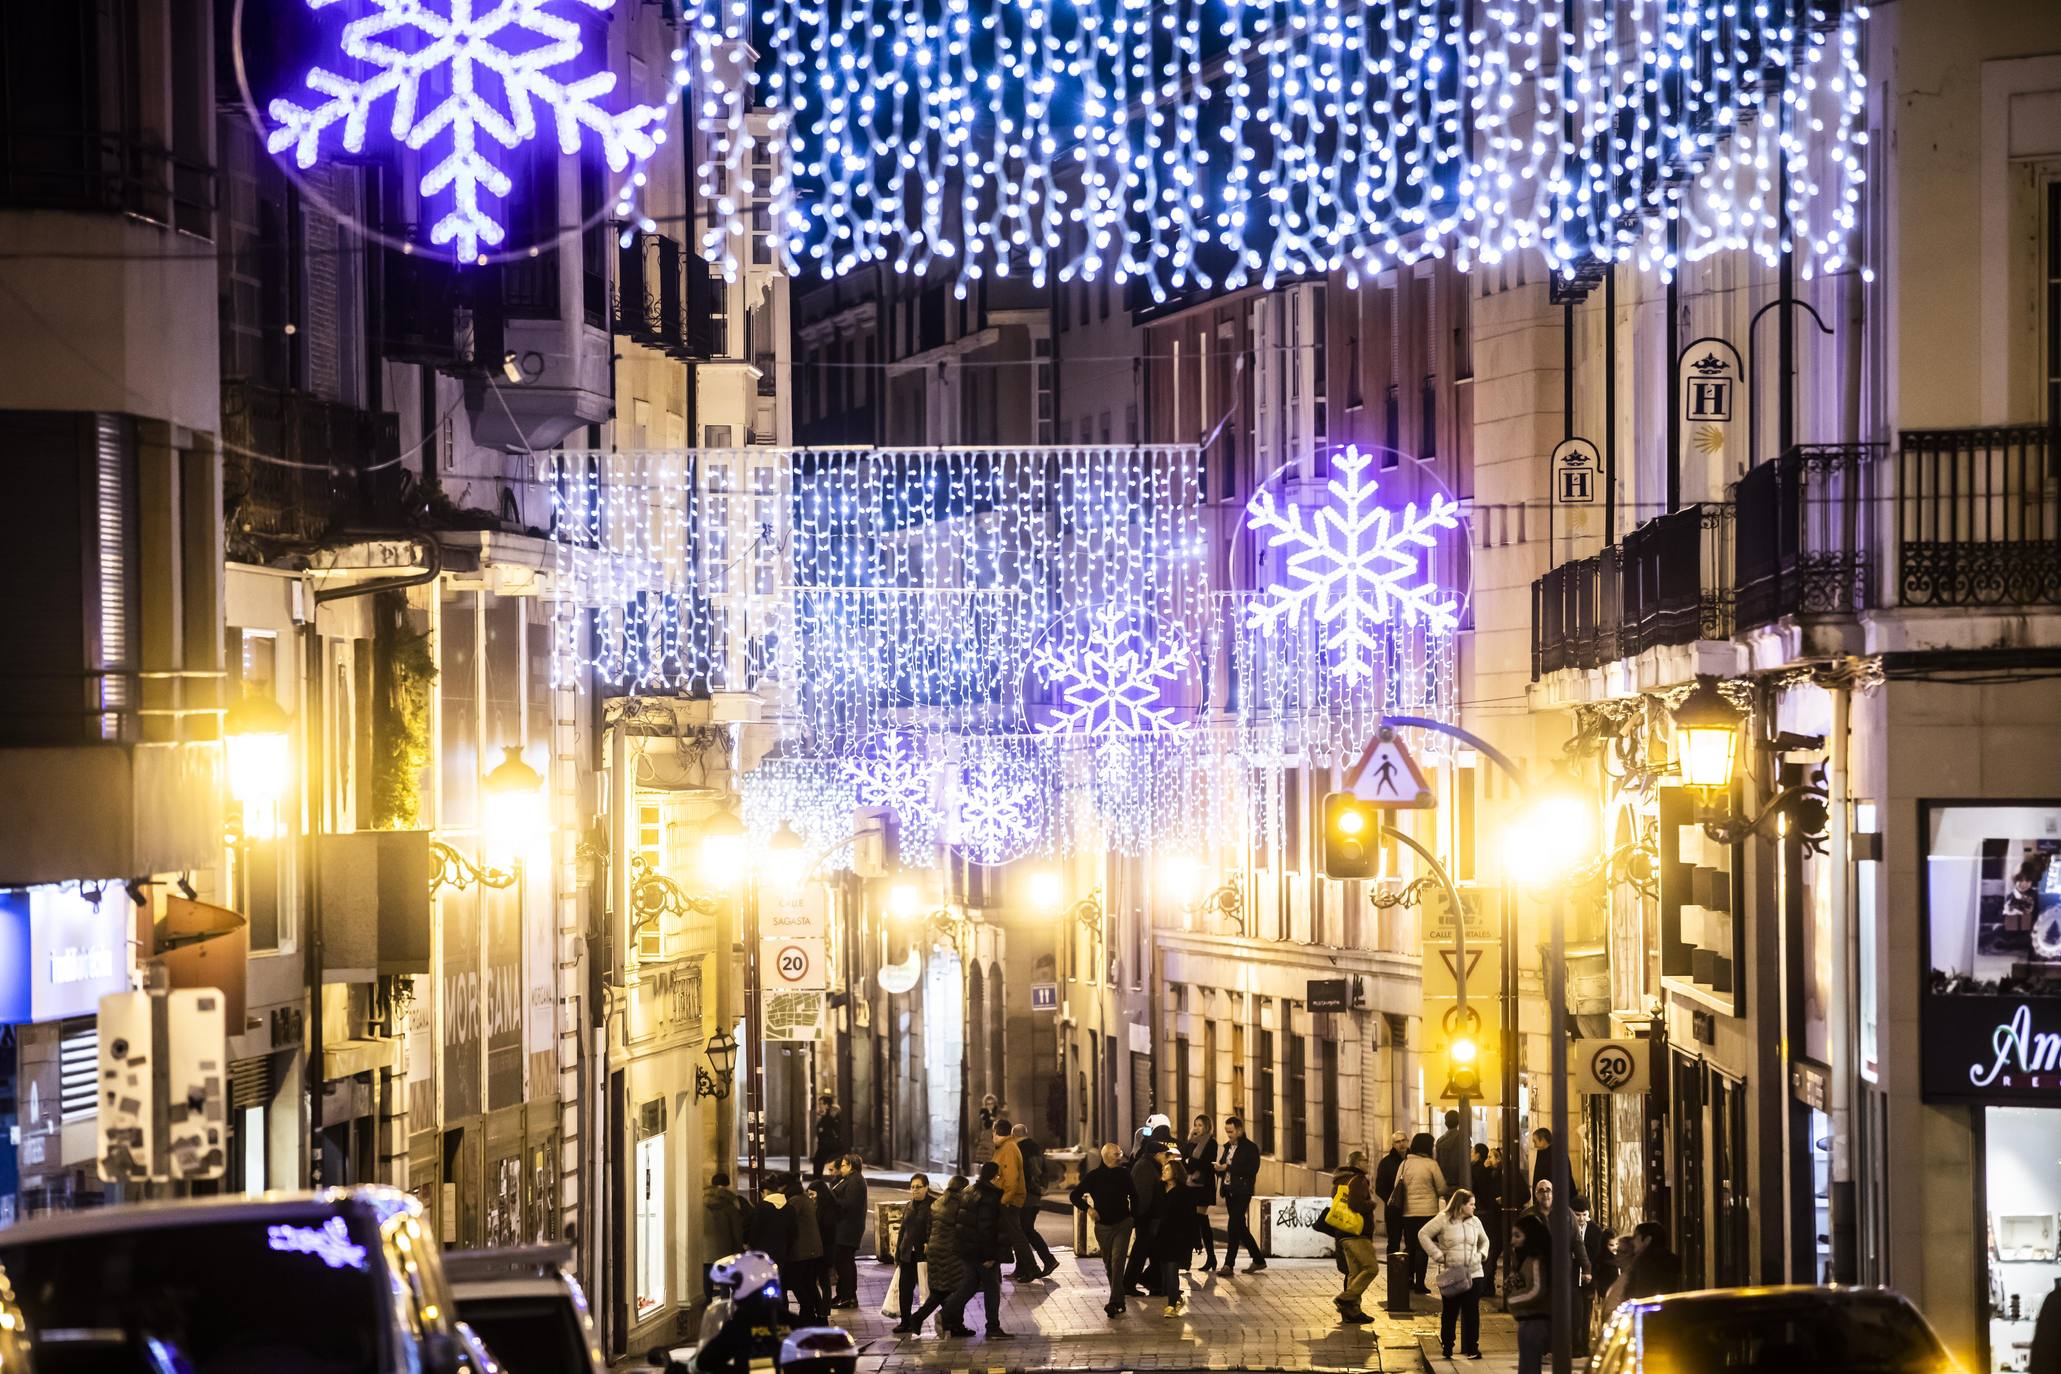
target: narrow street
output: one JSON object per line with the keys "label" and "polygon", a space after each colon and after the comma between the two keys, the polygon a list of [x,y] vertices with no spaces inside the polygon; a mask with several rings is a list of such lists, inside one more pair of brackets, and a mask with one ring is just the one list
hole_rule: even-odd
{"label": "narrow street", "polygon": [[[1060,1269],[1045,1282],[1003,1285],[1003,1322],[1020,1339],[992,1344],[979,1340],[940,1340],[932,1330],[921,1338],[893,1335],[894,1320],[878,1313],[893,1272],[887,1265],[861,1262],[861,1311],[837,1314],[861,1345],[860,1372],[890,1369],[1025,1371],[1223,1370],[1280,1371],[1374,1370],[1450,1374],[1451,1367],[1438,1360],[1437,1301],[1419,1296],[1417,1315],[1403,1319],[1368,1303],[1372,1324],[1341,1326],[1331,1299],[1339,1292],[1339,1275],[1329,1261],[1276,1259],[1259,1274],[1189,1273],[1189,1304],[1183,1317],[1165,1318],[1160,1303],[1133,1300],[1122,1318],[1105,1316],[1106,1278],[1100,1261],[1054,1246]],[[1484,1313],[1483,1362],[1460,1361],[1457,1368],[1504,1374],[1515,1368],[1514,1322],[1501,1314]],[[978,1301],[969,1310],[969,1325],[980,1326]]]}

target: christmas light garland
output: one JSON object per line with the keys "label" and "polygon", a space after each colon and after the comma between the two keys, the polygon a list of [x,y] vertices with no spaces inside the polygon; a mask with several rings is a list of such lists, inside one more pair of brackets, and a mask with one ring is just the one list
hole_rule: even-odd
{"label": "christmas light garland", "polygon": [[[694,107],[733,173],[743,166],[743,112],[758,98],[771,107],[779,151],[771,188],[791,271],[805,262],[833,276],[869,263],[950,278],[961,293],[984,277],[1140,280],[1155,301],[1188,286],[1232,288],[1293,273],[1346,270],[1351,278],[1424,255],[1453,255],[1463,268],[1531,249],[1568,275],[1585,260],[1634,262],[1663,271],[1724,248],[1795,252],[1804,276],[1845,266],[1863,180],[1865,86],[1858,51],[1866,7],[1829,0],[1493,0],[1473,10],[1459,0],[1350,5],[1271,0],[769,0],[761,17],[771,51],[748,77],[752,26],[743,0],[708,0],[695,19]],[[704,245],[731,270],[739,231],[730,227]],[[725,183],[705,166],[705,193]]]}
{"label": "christmas light garland", "polygon": [[[897,815],[905,863],[926,864],[950,846],[980,863],[1082,850],[1215,852],[1275,831],[1282,768],[1342,759],[1357,751],[1385,712],[1450,716],[1454,706],[1453,628],[1462,610],[1464,539],[1443,492],[1396,509],[1373,503],[1373,479],[1335,455],[1321,505],[1274,482],[1252,508],[1305,532],[1334,515],[1346,532],[1385,529],[1374,568],[1347,571],[1410,594],[1386,610],[1371,592],[1285,615],[1278,587],[1235,593],[1214,588],[1194,447],[746,450],[551,454],[544,462],[555,505],[553,680],[562,685],[588,676],[609,690],[663,694],[755,690],[779,745],[747,782],[749,823],[768,834],[782,819],[827,844],[847,834],[854,806],[883,806]],[[1263,582],[1337,553],[1347,541],[1261,550]],[[1347,643],[1336,639],[1346,610],[1357,617]]]}

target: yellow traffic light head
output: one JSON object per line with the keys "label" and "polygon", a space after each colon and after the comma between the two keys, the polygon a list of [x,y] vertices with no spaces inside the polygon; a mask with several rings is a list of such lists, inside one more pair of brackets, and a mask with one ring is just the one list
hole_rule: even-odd
{"label": "yellow traffic light head", "polygon": [[1334,879],[1376,877],[1379,865],[1380,818],[1374,808],[1349,792],[1334,792],[1323,798],[1323,873]]}
{"label": "yellow traffic light head", "polygon": [[1478,1060],[1478,1047],[1472,1039],[1462,1036],[1451,1041],[1448,1052],[1453,1063],[1457,1065],[1472,1065]]}

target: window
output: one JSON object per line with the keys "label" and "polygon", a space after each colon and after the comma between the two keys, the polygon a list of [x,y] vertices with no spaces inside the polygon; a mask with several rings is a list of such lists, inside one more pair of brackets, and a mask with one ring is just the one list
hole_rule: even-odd
{"label": "window", "polygon": [[[1302,1163],[1308,1158],[1308,1095],[1306,1085],[1306,1042],[1302,1035],[1294,1031],[1291,1025],[1286,1034],[1287,1068],[1286,1074],[1287,1126],[1285,1157],[1288,1163]],[[1284,1017],[1292,1019],[1292,1009],[1284,1008]],[[1331,1156],[1327,1155],[1324,1162],[1330,1162]]]}
{"label": "window", "polygon": [[[1277,1146],[1275,1127],[1275,1052],[1273,1031],[1262,1025],[1256,1029],[1256,1068],[1252,1117],[1255,1138],[1263,1155],[1274,1156]],[[1257,999],[1256,1012],[1263,1020],[1267,1014],[1268,1006],[1266,999]]]}
{"label": "window", "polygon": [[1190,1111],[1190,1043],[1185,1036],[1177,1036],[1174,1041],[1173,1078],[1174,1121],[1178,1137],[1185,1138],[1187,1128],[1192,1119]]}
{"label": "window", "polygon": [[1382,456],[1381,467],[1385,469],[1393,468],[1397,465],[1400,442],[1400,399],[1398,386],[1392,383],[1386,389],[1384,400],[1383,442],[1387,450]]}
{"label": "window", "polygon": [[635,1242],[635,1318],[643,1320],[668,1302],[668,1231],[666,1185],[666,1150],[667,1138],[664,1099],[655,1099],[642,1105],[639,1113],[635,1151]]}
{"label": "window", "polygon": [[1202,1111],[1214,1121],[1217,1117],[1218,1106],[1215,1071],[1217,1035],[1217,1027],[1215,1021],[1206,1021],[1204,1027],[1203,1060],[1201,1067],[1202,1093]]}
{"label": "window", "polygon": [[1339,1046],[1337,1040],[1326,1038],[1318,1040],[1321,1148],[1320,1164],[1329,1165],[1340,1162],[1339,1063]]}
{"label": "window", "polygon": [[751,260],[754,265],[767,265],[773,261],[771,226],[771,210],[769,204],[759,203],[752,206],[751,213]]}
{"label": "window", "polygon": [[1420,405],[1420,432],[1417,456],[1420,460],[1429,460],[1437,456],[1437,378],[1427,373],[1422,382]]}
{"label": "window", "polygon": [[1047,444],[1053,443],[1054,421],[1054,405],[1052,351],[1052,341],[1046,337],[1034,340],[1036,400],[1036,443]]}
{"label": "window", "polygon": [[1360,337],[1356,334],[1348,337],[1348,347],[1346,381],[1346,405],[1349,410],[1360,408],[1364,402]]}
{"label": "window", "polygon": [[[1249,1133],[1257,1132],[1257,1124],[1247,1098],[1247,1065],[1246,1056],[1247,1030],[1241,1019],[1231,1026],[1232,1043],[1231,1048],[1232,1059],[1230,1083],[1230,1107],[1246,1117]],[[1242,1016],[1241,998],[1233,997],[1232,1015]]]}
{"label": "window", "polygon": [[2051,424],[2061,424],[2061,177],[2047,183],[2045,224],[2046,250],[2046,360],[2046,420]]}

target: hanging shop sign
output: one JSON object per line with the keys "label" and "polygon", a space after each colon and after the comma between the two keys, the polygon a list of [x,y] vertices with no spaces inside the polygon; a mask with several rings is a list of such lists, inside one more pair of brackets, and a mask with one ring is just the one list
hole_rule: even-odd
{"label": "hanging shop sign", "polygon": [[128,990],[131,964],[131,917],[134,909],[122,884],[113,881],[98,888],[50,885],[0,892],[0,1023],[44,1022],[95,1013],[101,997]]}
{"label": "hanging shop sign", "polygon": [[1583,506],[1597,504],[1601,499],[1601,460],[1596,446],[1586,438],[1570,437],[1556,446],[1551,456],[1552,487],[1554,504],[1565,506]]}
{"label": "hanging shop sign", "polygon": [[1922,1092],[1927,1100],[2033,1104],[2045,1106],[2061,1105],[2061,998],[1944,994],[1928,994],[1923,1001],[1924,1029],[1920,1038]]}
{"label": "hanging shop sign", "polygon": [[1676,363],[1676,384],[1679,393],[1681,458],[1684,472],[1702,470],[1720,474],[1728,473],[1727,454],[1743,460],[1744,446],[1741,412],[1743,369],[1738,351],[1728,342],[1715,336],[1696,339],[1681,351]]}

